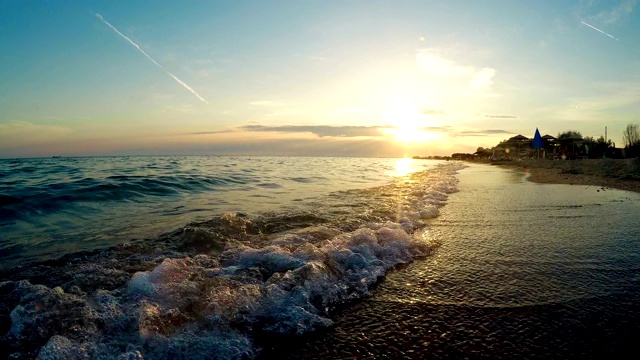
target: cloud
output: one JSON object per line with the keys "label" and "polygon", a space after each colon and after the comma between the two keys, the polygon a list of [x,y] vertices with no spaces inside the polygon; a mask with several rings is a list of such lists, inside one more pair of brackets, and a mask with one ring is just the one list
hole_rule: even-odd
{"label": "cloud", "polygon": [[488,118],[502,118],[506,119],[511,118],[518,118],[517,116],[511,115],[497,115],[485,114],[484,116]]}
{"label": "cloud", "polygon": [[339,157],[343,156],[356,157],[401,157],[406,155],[402,146],[383,138],[337,138],[331,139],[308,138],[304,139],[259,139],[251,141],[220,141],[195,144],[191,143],[179,145],[183,149],[173,148],[168,152],[179,154],[205,154],[228,155],[263,155],[268,154],[274,156],[324,156]]}
{"label": "cloud", "polygon": [[480,92],[489,90],[493,84],[492,80],[496,73],[495,69],[487,67],[480,68],[466,65],[461,65],[440,55],[437,51],[428,49],[418,50],[416,57],[416,62],[420,70],[425,74],[436,79],[449,80],[444,84],[448,84],[452,81],[462,83],[465,89]]}
{"label": "cloud", "polygon": [[208,131],[196,132],[188,133],[188,135],[204,135],[217,134],[221,134],[233,132],[233,130],[222,130],[218,131]]}
{"label": "cloud", "polygon": [[509,131],[496,129],[491,129],[489,130],[485,130],[471,131],[469,130],[465,131],[461,131],[455,134],[457,136],[487,136],[499,134],[512,134],[514,133]]}
{"label": "cloud", "polygon": [[424,127],[419,129],[422,130],[432,132],[437,132],[444,133],[452,137],[475,136],[489,136],[499,134],[512,134],[513,132],[508,131],[499,129],[477,130],[470,129],[466,129],[450,126],[431,126],[429,127]]}
{"label": "cloud", "polygon": [[493,84],[492,80],[496,73],[495,69],[489,68],[484,68],[475,72],[473,76],[469,82],[468,88],[471,90],[480,91],[488,90]]}
{"label": "cloud", "polygon": [[320,137],[372,137],[383,136],[381,129],[390,128],[387,126],[340,126],[318,125],[295,125],[275,126],[253,125],[245,125],[238,128],[245,131],[262,132],[295,133],[311,133]]}
{"label": "cloud", "polygon": [[[600,82],[592,84],[591,88],[598,93],[589,96],[573,97],[565,99],[560,104],[539,109],[539,116],[552,117],[558,120],[573,121],[589,121],[600,122],[604,120],[609,121],[621,121],[626,118],[624,121],[631,120],[640,108],[638,101],[640,98],[640,77],[636,76],[630,78],[628,82]],[[612,118],[611,114],[620,114],[619,117]],[[628,113],[623,109],[635,109]]]}
{"label": "cloud", "polygon": [[[188,133],[188,135],[208,135],[213,134],[236,133],[244,131],[253,132],[294,133],[312,133],[320,138],[329,137],[337,138],[380,137],[385,137],[389,135],[383,130],[394,129],[398,127],[388,125],[380,126],[341,126],[319,125],[296,125],[274,126],[268,126],[255,124],[238,127],[234,129],[229,129],[217,131],[205,131]],[[453,137],[468,136],[487,136],[499,134],[512,134],[512,132],[504,130],[496,129],[481,130],[455,127],[453,126],[429,126],[416,129],[419,130],[445,134]]]}
{"label": "cloud", "polygon": [[613,8],[609,10],[600,11],[599,13],[588,18],[596,23],[607,24],[612,24],[617,22],[627,15],[631,14],[638,3],[638,0],[627,0],[622,2]]}

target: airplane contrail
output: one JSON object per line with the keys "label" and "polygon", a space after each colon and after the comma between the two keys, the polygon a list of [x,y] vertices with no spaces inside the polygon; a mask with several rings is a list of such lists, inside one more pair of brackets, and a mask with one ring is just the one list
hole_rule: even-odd
{"label": "airplane contrail", "polygon": [[194,95],[200,100],[207,104],[210,104],[194,90],[183,81],[173,74],[166,69],[156,61],[152,58],[133,41],[118,30],[101,16],[100,14],[96,13],[96,17],[120,36],[126,40],[132,45],[136,48],[147,58],[153,63],[168,74],[170,76],[179,84]]}
{"label": "airplane contrail", "polygon": [[619,42],[620,40],[613,36],[591,25],[583,21],[581,21],[582,24],[587,26],[609,37]]}

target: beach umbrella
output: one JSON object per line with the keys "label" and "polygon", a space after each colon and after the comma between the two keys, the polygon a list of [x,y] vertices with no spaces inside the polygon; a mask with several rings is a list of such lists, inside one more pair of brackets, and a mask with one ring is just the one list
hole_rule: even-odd
{"label": "beach umbrella", "polygon": [[539,150],[540,148],[544,148],[544,140],[541,136],[539,132],[538,128],[536,128],[535,134],[533,139],[532,148],[537,149],[538,149],[538,160],[539,158]]}
{"label": "beach umbrella", "polygon": [[543,148],[544,146],[544,140],[541,136],[539,131],[537,127],[535,133],[533,140],[533,144],[532,147],[535,148]]}

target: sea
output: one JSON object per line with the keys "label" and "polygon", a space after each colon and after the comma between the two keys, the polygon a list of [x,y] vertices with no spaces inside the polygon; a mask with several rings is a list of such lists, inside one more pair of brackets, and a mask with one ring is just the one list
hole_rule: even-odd
{"label": "sea", "polygon": [[535,184],[528,181],[526,173],[481,164],[413,159],[163,156],[18,159],[0,159],[0,359],[301,359],[461,359],[571,359],[630,358],[640,331],[640,194],[593,186]]}

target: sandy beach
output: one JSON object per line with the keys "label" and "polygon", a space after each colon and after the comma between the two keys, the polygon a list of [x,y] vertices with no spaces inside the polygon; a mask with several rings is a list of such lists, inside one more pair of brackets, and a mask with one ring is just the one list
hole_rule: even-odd
{"label": "sandy beach", "polygon": [[568,184],[600,186],[606,188],[612,188],[631,191],[640,192],[640,159],[590,159],[586,160],[531,160],[503,161],[487,162],[495,165],[531,174],[529,180],[533,182],[542,183]]}

